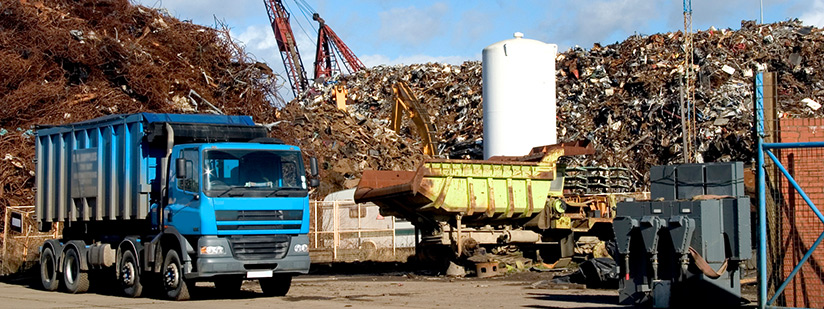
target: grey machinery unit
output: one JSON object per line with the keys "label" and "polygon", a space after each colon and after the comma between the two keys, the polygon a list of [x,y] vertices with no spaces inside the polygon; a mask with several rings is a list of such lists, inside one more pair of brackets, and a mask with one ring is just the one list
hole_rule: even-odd
{"label": "grey machinery unit", "polygon": [[744,191],[743,162],[690,164],[664,166],[655,166],[650,170],[651,201],[627,201],[618,203],[613,226],[616,236],[617,252],[615,258],[619,265],[622,278],[619,283],[619,304],[645,304],[657,307],[708,305],[713,306],[736,306],[740,304],[740,263],[751,258],[750,201]]}

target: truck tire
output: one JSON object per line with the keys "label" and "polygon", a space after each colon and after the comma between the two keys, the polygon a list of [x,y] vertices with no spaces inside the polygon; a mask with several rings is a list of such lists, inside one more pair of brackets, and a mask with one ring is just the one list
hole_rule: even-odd
{"label": "truck tire", "polygon": [[63,279],[64,285],[69,293],[85,293],[88,289],[90,284],[89,281],[88,272],[81,270],[81,260],[77,249],[71,247],[67,249],[64,257],[63,270]]}
{"label": "truck tire", "polygon": [[125,296],[135,298],[141,296],[143,289],[139,272],[139,266],[135,257],[132,251],[127,250],[122,253],[119,265],[120,267],[118,274],[118,281],[120,282],[122,290]]}
{"label": "truck tire", "polygon": [[259,282],[264,295],[269,296],[285,296],[288,292],[290,288],[292,279],[292,275],[279,275],[275,274],[272,278],[259,279]]}
{"label": "truck tire", "polygon": [[184,278],[183,270],[181,260],[176,250],[168,250],[163,265],[162,276],[164,289],[167,297],[172,300],[186,300],[190,299],[190,295],[187,282]]}
{"label": "truck tire", "polygon": [[48,291],[54,291],[58,289],[59,283],[57,267],[57,260],[52,249],[50,247],[46,247],[41,254],[40,259],[40,272],[41,282],[44,289]]}

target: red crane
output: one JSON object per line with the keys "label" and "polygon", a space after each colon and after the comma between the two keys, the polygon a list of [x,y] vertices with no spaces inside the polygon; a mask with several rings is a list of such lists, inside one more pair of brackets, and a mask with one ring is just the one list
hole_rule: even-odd
{"label": "red crane", "polygon": [[[318,13],[313,13],[313,19],[318,21],[319,25],[316,54],[315,58],[314,77],[317,81],[320,78],[331,78],[335,72],[344,73],[343,69],[345,69],[347,74],[352,74],[366,67],[363,64],[346,45],[325,22],[323,18],[320,17]],[[342,61],[337,61],[340,57]]]}
{"label": "red crane", "polygon": [[300,55],[298,51],[294,35],[289,22],[290,15],[284,6],[281,0],[264,0],[269,17],[271,26],[274,32],[278,46],[293,93],[297,97],[307,89],[309,85]]}

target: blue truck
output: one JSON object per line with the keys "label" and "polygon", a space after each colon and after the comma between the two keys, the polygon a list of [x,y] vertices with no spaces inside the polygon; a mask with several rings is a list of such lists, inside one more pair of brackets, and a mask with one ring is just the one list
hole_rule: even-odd
{"label": "blue truck", "polygon": [[220,291],[238,291],[243,280],[257,279],[265,295],[280,296],[287,294],[293,275],[308,273],[310,263],[308,246],[309,214],[308,188],[318,186],[316,158],[310,158],[310,171],[307,178],[302,154],[299,148],[268,137],[266,128],[255,124],[250,116],[139,113],[124,115],[112,115],[65,125],[37,127],[36,134],[36,220],[41,231],[48,231],[56,225],[62,227],[62,239],[45,240],[40,249],[40,279],[46,291],[62,288],[71,293],[82,293],[89,289],[89,271],[113,273],[125,296],[140,297],[144,287],[161,287],[167,299],[186,300],[195,281],[212,281]]}

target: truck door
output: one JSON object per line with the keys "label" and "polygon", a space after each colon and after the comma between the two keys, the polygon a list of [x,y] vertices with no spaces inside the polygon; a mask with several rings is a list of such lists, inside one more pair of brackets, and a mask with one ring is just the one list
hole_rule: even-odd
{"label": "truck door", "polygon": [[184,158],[185,176],[180,178],[176,173],[178,160],[171,160],[173,165],[170,170],[172,174],[169,189],[169,204],[165,212],[166,218],[166,224],[173,226],[182,234],[200,234],[201,229],[200,210],[201,178],[200,165],[200,153],[197,148],[183,148],[177,154],[177,158]]}

